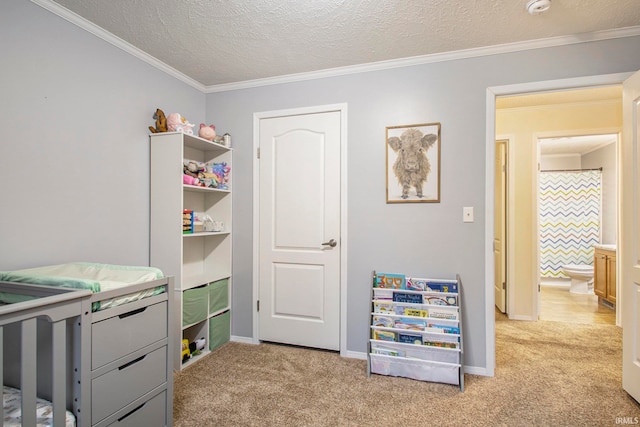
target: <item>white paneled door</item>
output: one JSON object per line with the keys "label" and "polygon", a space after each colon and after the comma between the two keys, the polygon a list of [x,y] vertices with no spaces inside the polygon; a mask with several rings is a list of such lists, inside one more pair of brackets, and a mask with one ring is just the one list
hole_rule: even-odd
{"label": "white paneled door", "polygon": [[637,72],[623,83],[623,127],[621,161],[622,183],[622,226],[619,245],[619,261],[621,265],[621,279],[617,282],[621,285],[622,297],[623,359],[623,387],[636,401],[640,402],[640,72]]}
{"label": "white paneled door", "polygon": [[259,340],[334,350],[340,349],[340,175],[341,115],[340,111],[261,118],[259,124],[259,305]]}

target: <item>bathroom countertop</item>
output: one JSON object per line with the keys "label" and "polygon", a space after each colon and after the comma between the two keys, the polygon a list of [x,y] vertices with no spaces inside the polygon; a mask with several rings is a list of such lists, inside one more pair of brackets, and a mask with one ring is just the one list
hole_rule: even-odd
{"label": "bathroom countertop", "polygon": [[599,249],[614,251],[616,251],[617,247],[617,245],[615,244],[596,244],[595,243],[594,248]]}

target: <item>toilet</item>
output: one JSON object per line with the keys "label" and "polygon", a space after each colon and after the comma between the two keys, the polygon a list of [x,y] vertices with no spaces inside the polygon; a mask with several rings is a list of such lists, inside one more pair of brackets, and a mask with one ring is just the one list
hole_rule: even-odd
{"label": "toilet", "polygon": [[570,292],[580,294],[593,294],[593,284],[594,270],[592,265],[576,264],[570,264],[562,266],[562,272],[571,278]]}

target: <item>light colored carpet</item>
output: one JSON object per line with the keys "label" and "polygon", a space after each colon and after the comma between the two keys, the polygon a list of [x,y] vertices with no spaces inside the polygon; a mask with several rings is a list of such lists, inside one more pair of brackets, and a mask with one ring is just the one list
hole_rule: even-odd
{"label": "light colored carpet", "polygon": [[337,353],[271,344],[256,345],[229,343],[175,376],[174,423],[175,427],[212,426],[522,426],[615,426],[618,417],[640,417],[640,405],[621,389],[621,330],[615,326],[575,324],[546,321],[531,322],[513,321],[497,318],[496,367],[495,378],[465,374],[465,390],[462,394],[457,386],[376,375],[366,377],[366,361],[342,358]]}

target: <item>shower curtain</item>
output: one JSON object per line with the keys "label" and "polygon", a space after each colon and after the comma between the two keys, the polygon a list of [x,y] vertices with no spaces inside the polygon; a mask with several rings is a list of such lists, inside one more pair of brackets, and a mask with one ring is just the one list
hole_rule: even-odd
{"label": "shower curtain", "polygon": [[562,266],[568,264],[582,264],[593,265],[593,246],[599,242],[600,236],[601,176],[601,170],[578,170],[574,171],[541,171],[539,178],[540,190],[539,194],[540,224],[540,273],[542,278],[563,278],[568,277],[561,271]]}

